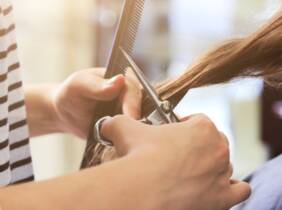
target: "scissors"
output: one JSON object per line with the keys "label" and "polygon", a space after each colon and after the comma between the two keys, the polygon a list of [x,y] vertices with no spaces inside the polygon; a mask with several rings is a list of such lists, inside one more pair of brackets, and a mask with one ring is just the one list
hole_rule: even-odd
{"label": "scissors", "polygon": [[[122,48],[120,46],[120,52],[121,50],[122,54],[127,61],[129,65],[128,67],[132,69],[133,72],[139,81],[152,102],[153,102],[155,110],[147,117],[141,120],[143,123],[151,125],[159,125],[180,122],[179,118],[176,115],[173,110],[174,107],[173,107],[169,101],[165,100],[164,101],[160,99],[160,97],[157,93],[154,88],[146,78],[142,71],[134,61],[130,55]],[[94,127],[94,137],[97,142],[104,146],[108,146],[112,147],[113,143],[110,141],[106,139],[104,139],[100,133],[101,128],[103,124],[109,117],[105,117],[97,121],[97,122]]]}

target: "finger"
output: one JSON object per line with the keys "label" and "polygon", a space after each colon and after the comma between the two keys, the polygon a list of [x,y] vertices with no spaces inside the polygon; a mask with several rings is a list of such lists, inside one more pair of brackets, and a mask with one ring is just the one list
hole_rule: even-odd
{"label": "finger", "polygon": [[212,121],[207,115],[200,113],[198,114],[193,114],[187,117],[185,117],[183,121],[190,123],[201,123],[208,124],[214,128],[216,128],[215,124]]}
{"label": "finger", "polygon": [[134,72],[131,68],[127,68],[125,71],[125,75],[127,79],[128,79],[133,83],[134,83],[136,87],[142,88],[142,84],[141,86],[140,82],[136,76]]}
{"label": "finger", "polygon": [[100,93],[100,100],[111,100],[115,99],[121,94],[123,89],[125,85],[125,79],[123,75],[118,75],[106,81],[102,86],[102,90]]}
{"label": "finger", "polygon": [[124,89],[124,93],[121,99],[122,103],[122,110],[125,115],[133,117],[135,119],[140,119],[141,115],[142,94],[142,91],[139,84],[134,81],[135,80],[128,76],[126,78],[126,84]]}
{"label": "finger", "polygon": [[124,76],[120,75],[118,75],[110,79],[104,79],[95,75],[87,75],[89,74],[83,76],[85,77],[79,82],[79,86],[81,93],[85,95],[87,97],[95,100],[106,101],[110,101],[115,99],[116,98],[121,94],[123,89],[125,85],[125,80]]}
{"label": "finger", "polygon": [[231,207],[239,203],[244,201],[245,200],[249,197],[251,193],[251,189],[249,184],[245,182],[242,182],[233,180],[230,186],[230,191],[228,195],[229,199],[228,197],[229,204],[228,207]]}
{"label": "finger", "polygon": [[101,131],[102,136],[112,141],[116,148],[119,154],[119,155],[123,155],[127,154],[132,147],[133,147],[134,143],[138,136],[139,135],[145,131],[141,129],[143,124],[130,118],[123,115],[120,115],[113,118],[106,120],[103,124]]}
{"label": "finger", "polygon": [[181,122],[189,121],[190,120],[197,116],[199,114],[195,114],[191,115],[181,118]]}
{"label": "finger", "polygon": [[106,69],[104,68],[93,68],[95,69],[91,70],[93,73],[103,78],[104,78],[106,71]]}
{"label": "finger", "polygon": [[106,71],[106,69],[104,68],[90,68],[82,71],[88,72],[94,75],[94,76],[98,76],[102,78],[104,78]]}

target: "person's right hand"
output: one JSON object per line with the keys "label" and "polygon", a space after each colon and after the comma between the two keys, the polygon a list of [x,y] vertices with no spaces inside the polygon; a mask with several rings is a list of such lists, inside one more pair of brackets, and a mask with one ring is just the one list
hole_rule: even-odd
{"label": "person's right hand", "polygon": [[188,118],[185,122],[160,126],[149,126],[123,116],[118,116],[106,121],[102,128],[102,132],[103,136],[113,141],[116,148],[120,156],[132,156],[139,160],[141,159],[133,170],[140,171],[140,176],[136,181],[135,189],[143,192],[136,193],[142,196],[142,205],[137,203],[136,206],[146,206],[146,210],[150,209],[159,210],[225,210],[242,201],[248,198],[250,194],[250,188],[247,183],[231,180],[232,172],[232,168],[229,158],[229,148],[227,139],[222,133],[218,131],[212,122],[204,115],[195,115]]}

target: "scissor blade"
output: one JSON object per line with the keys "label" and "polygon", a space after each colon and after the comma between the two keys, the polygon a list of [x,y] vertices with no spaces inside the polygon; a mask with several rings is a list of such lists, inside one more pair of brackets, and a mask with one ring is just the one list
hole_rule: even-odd
{"label": "scissor blade", "polygon": [[169,123],[170,121],[169,115],[165,113],[162,108],[163,103],[164,102],[160,100],[159,96],[151,85],[149,81],[148,82],[145,76],[141,70],[134,61],[131,57],[124,49],[120,48],[121,51],[132,68],[133,71],[136,76],[140,82],[146,92],[155,106],[155,108],[159,113],[162,117],[164,122]]}
{"label": "scissor blade", "polygon": [[152,119],[152,123],[154,124],[164,123],[168,123],[179,122],[179,120],[172,110],[169,108],[171,110],[165,111],[163,110],[165,103],[159,97],[155,90],[151,85],[149,81],[148,81],[143,73],[131,57],[124,49],[120,48],[121,51],[132,68],[133,71],[136,76],[140,82],[150,98],[155,105],[156,111],[152,113],[152,114],[148,117]]}
{"label": "scissor blade", "polygon": [[133,71],[136,76],[147,93],[148,95],[157,106],[160,106],[161,102],[161,101],[158,94],[157,94],[155,90],[151,85],[149,81],[148,81],[143,73],[137,65],[133,60],[129,54],[122,48],[120,48],[121,51],[131,66]]}
{"label": "scissor blade", "polygon": [[[159,112],[156,110],[154,111],[149,115],[146,118],[144,122],[148,124],[158,125],[162,125],[166,123],[163,119],[163,115],[162,117]],[[171,123],[175,123],[180,122],[180,118],[179,120],[178,117],[173,113],[175,112],[171,112],[169,116],[170,120],[168,121]]]}

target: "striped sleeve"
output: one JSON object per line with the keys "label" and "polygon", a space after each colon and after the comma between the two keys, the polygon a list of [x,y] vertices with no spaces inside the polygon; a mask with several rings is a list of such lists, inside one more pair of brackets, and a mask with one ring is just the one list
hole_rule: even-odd
{"label": "striped sleeve", "polygon": [[23,86],[20,73],[20,64],[17,55],[17,45],[15,35],[15,25],[12,16],[13,7],[9,0],[0,0],[0,186],[2,186],[30,181],[34,180],[32,165],[32,159],[30,154],[29,141],[29,136],[26,113],[24,94],[22,87]]}

